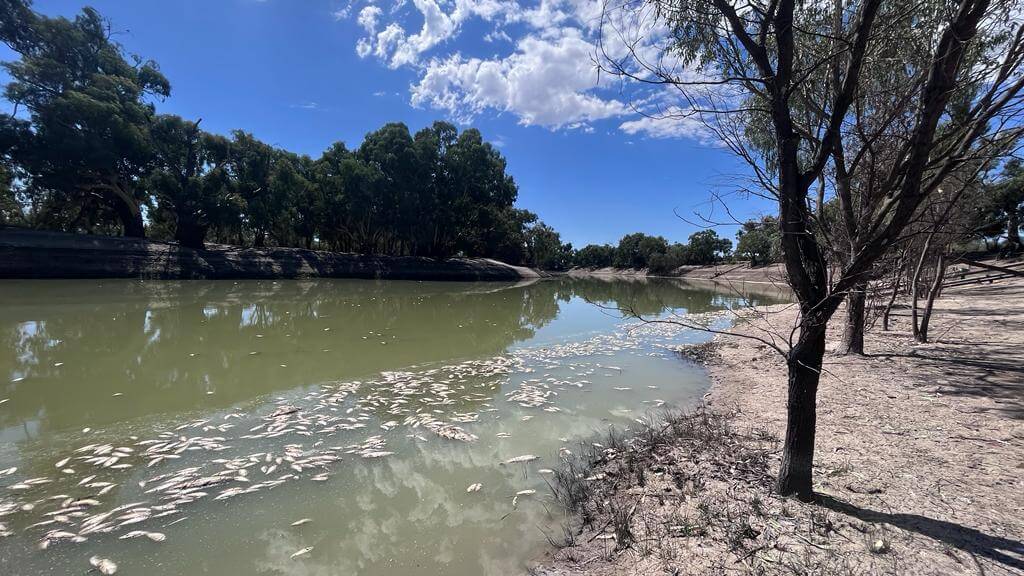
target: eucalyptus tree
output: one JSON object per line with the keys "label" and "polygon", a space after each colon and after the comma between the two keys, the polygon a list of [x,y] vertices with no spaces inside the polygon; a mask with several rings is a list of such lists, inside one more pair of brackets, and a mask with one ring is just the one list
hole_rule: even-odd
{"label": "eucalyptus tree", "polygon": [[46,196],[51,210],[68,210],[98,201],[115,214],[126,236],[144,236],[139,180],[148,170],[150,159],[149,129],[154,115],[153,98],[168,97],[171,87],[154,62],[126,56],[121,46],[112,40],[110,25],[93,8],[85,8],[72,20],[46,17],[31,10],[26,1],[6,0],[0,3],[0,38],[19,58],[2,64],[10,78],[4,90],[4,98],[13,104],[15,118],[24,108],[31,123],[31,138],[26,141],[19,162],[31,176],[31,193]]}
{"label": "eucalyptus tree", "polygon": [[[782,494],[811,499],[817,396],[828,322],[851,290],[870,278],[874,264],[897,242],[922,205],[954,171],[980,156],[993,159],[1006,152],[1019,128],[1013,120],[1022,106],[1024,27],[1014,25],[1013,0],[973,0],[896,3],[868,0],[802,3],[791,0],[754,0],[741,5],[727,0],[657,0],[606,10],[602,28],[602,67],[614,74],[652,86],[672,88],[678,104],[664,108],[670,116],[688,116],[701,122],[747,165],[761,193],[777,200],[782,254],[788,281],[799,303],[799,324],[785,349],[768,343],[785,356],[788,368],[787,423],[777,490]],[[856,237],[848,258],[829,261],[830,240],[824,205],[829,194],[838,199],[842,218],[852,217]],[[852,188],[845,186],[873,161],[885,159],[875,181],[879,199],[853,211]]]}
{"label": "eucalyptus tree", "polygon": [[265,246],[267,238],[280,225],[280,217],[287,206],[287,199],[281,195],[281,187],[273,187],[271,183],[278,154],[277,150],[248,133],[241,130],[237,130],[232,133],[230,162],[227,167],[238,195],[244,202],[243,227],[251,234],[254,246],[259,247]]}
{"label": "eucalyptus tree", "polygon": [[308,156],[279,151],[274,163],[270,180],[270,187],[273,197],[283,199],[284,205],[282,212],[278,214],[278,222],[275,226],[275,235],[282,244],[289,245],[299,245],[310,250],[321,227],[321,215],[324,208],[320,188],[316,185],[312,160]]}
{"label": "eucalyptus tree", "polygon": [[377,130],[366,135],[356,154],[360,161],[379,172],[381,177],[372,199],[373,206],[372,214],[378,222],[375,227],[378,232],[376,242],[378,251],[393,254],[410,253],[414,251],[412,243],[422,201],[429,188],[413,139],[406,125],[401,123],[390,123]]}
{"label": "eucalyptus tree", "polygon": [[608,244],[600,245],[589,244],[578,250],[574,256],[574,266],[589,268],[603,268],[612,266],[614,261],[616,248]]}
{"label": "eucalyptus tree", "polygon": [[778,218],[767,216],[758,221],[752,220],[745,222],[737,233],[737,245],[734,253],[736,257],[749,260],[752,266],[764,265],[779,261],[781,248],[780,243]]}
{"label": "eucalyptus tree", "polygon": [[573,251],[571,244],[563,243],[559,233],[549,226],[540,221],[528,227],[526,232],[527,262],[530,266],[544,270],[565,270],[571,266]]}
{"label": "eucalyptus tree", "polygon": [[1005,163],[999,178],[986,186],[984,197],[978,206],[981,211],[979,229],[996,236],[1003,234],[1007,237],[1006,252],[1019,253],[1023,250],[1020,232],[1021,226],[1024,221],[1024,165],[1017,157]]}
{"label": "eucalyptus tree", "polygon": [[461,221],[458,225],[454,246],[459,252],[472,256],[484,256],[493,255],[501,249],[509,250],[507,234],[511,232],[508,227],[521,227],[534,221],[535,215],[517,211],[513,207],[518,195],[518,186],[508,173],[506,159],[475,129],[467,129],[458,135],[457,139],[447,147],[445,164],[448,172],[447,185],[450,189],[448,195],[452,203],[452,211]]}
{"label": "eucalyptus tree", "polygon": [[226,138],[201,131],[200,121],[192,122],[173,115],[160,115],[155,120],[151,132],[153,156],[152,167],[146,178],[147,190],[155,199],[155,209],[151,216],[153,221],[167,221],[174,230],[174,237],[181,245],[193,248],[203,248],[207,233],[211,226],[226,226],[237,225],[241,218],[243,202],[235,192],[228,168],[231,152],[231,142]]}
{"label": "eucalyptus tree", "polygon": [[24,224],[31,215],[26,213],[26,203],[29,199],[25,197],[23,191],[27,176],[18,161],[26,145],[32,141],[28,122],[8,115],[0,114],[0,225],[13,223]]}
{"label": "eucalyptus tree", "polygon": [[698,265],[707,265],[716,263],[728,257],[732,250],[732,242],[726,238],[720,238],[715,230],[707,229],[691,234],[686,245],[685,264]]}

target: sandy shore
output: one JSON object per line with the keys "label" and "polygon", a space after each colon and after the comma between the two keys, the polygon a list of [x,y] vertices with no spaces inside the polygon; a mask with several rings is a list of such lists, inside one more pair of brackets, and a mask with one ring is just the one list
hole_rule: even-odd
{"label": "sandy shore", "polygon": [[[785,418],[785,364],[771,348],[754,340],[733,336],[718,337],[708,366],[713,382],[708,408],[723,418],[729,431],[677,435],[668,441],[638,440],[614,455],[598,456],[590,512],[597,520],[577,531],[573,544],[555,552],[533,571],[539,574],[692,574],[725,573],[792,574],[1024,574],[1024,281],[948,290],[936,304],[931,343],[918,345],[910,336],[906,309],[899,311],[891,332],[869,331],[866,357],[827,356],[819,397],[815,485],[821,501],[810,505],[774,496],[771,490]],[[776,307],[765,317],[741,323],[735,331],[746,335],[788,334],[796,315],[792,308]],[[601,504],[616,503],[630,511],[627,524],[600,520],[615,511]],[[630,475],[639,460],[648,468],[646,474]],[[661,430],[693,429],[689,422]]]}
{"label": "sandy shore", "polygon": [[741,286],[745,284],[758,284],[776,286],[787,289],[783,264],[774,264],[754,267],[747,263],[725,263],[721,264],[697,266],[693,265],[682,266],[670,272],[662,274],[652,274],[645,269],[601,268],[574,268],[565,273],[571,276],[635,279],[652,278],[678,278],[714,282],[719,284]]}

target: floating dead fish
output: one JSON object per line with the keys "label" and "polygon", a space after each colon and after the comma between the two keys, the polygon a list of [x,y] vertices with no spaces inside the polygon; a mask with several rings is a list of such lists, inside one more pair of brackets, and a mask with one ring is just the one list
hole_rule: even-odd
{"label": "floating dead fish", "polygon": [[482,483],[474,483],[467,487],[466,491],[467,493],[471,493],[479,491],[482,487]]}
{"label": "floating dead fish", "polygon": [[500,464],[502,465],[519,463],[526,463],[534,461],[539,459],[539,457],[534,455],[527,454],[519,456],[506,460]]}
{"label": "floating dead fish", "polygon": [[105,558],[101,558],[97,556],[93,556],[88,560],[95,570],[106,576],[112,575],[116,573],[118,568],[117,564],[110,560]]}
{"label": "floating dead fish", "polygon": [[522,496],[529,496],[535,494],[536,490],[531,489],[522,490],[517,492],[513,497],[512,504],[513,509],[517,508],[518,499]]}
{"label": "floating dead fish", "polygon": [[296,527],[312,522],[312,519],[308,518],[304,518],[291,523],[291,526]]}
{"label": "floating dead fish", "polygon": [[313,550],[313,547],[306,547],[297,551],[289,557],[293,559],[307,554]]}

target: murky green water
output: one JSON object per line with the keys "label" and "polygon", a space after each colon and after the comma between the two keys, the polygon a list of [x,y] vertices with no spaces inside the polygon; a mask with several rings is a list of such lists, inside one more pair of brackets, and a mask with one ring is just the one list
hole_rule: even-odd
{"label": "murky green water", "polygon": [[[93,554],[118,563],[118,574],[514,575],[546,545],[541,529],[557,526],[562,516],[546,490],[544,469],[557,467],[560,452],[612,424],[623,426],[663,404],[688,405],[698,400],[707,386],[701,371],[678,360],[667,347],[707,338],[705,334],[661,324],[640,326],[605,308],[628,306],[645,315],[708,314],[748,302],[768,303],[771,297],[718,293],[666,281],[644,283],[562,279],[523,285],[350,281],[343,280],[259,282],[15,281],[0,282],[0,533],[0,564],[5,575],[85,574]],[[527,463],[500,464],[525,454],[539,457]]]}

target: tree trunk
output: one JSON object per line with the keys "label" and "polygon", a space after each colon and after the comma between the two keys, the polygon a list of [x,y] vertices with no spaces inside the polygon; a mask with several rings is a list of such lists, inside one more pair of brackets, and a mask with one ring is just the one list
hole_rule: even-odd
{"label": "tree trunk", "polygon": [[788,383],[787,422],[783,453],[777,486],[778,492],[783,495],[794,495],[801,500],[810,501],[813,497],[812,475],[816,420],[816,397],[825,345],[825,325],[808,326],[805,319],[799,341],[788,354]]}
{"label": "tree trunk", "polygon": [[911,301],[912,332],[916,339],[919,333],[919,316],[918,303],[920,291],[920,286],[921,276],[930,246],[935,233],[934,229],[927,236],[910,281]]}
{"label": "tree trunk", "polygon": [[897,268],[893,281],[892,292],[882,315],[882,327],[883,331],[888,331],[891,312],[900,289],[903,276],[901,263]]}
{"label": "tree trunk", "polygon": [[182,246],[195,249],[203,249],[205,237],[207,232],[206,227],[186,219],[179,218],[176,225],[175,234],[175,238]]}
{"label": "tree trunk", "polygon": [[129,203],[125,199],[118,195],[114,195],[112,200],[114,208],[123,227],[123,236],[135,238],[145,238],[145,227],[139,207],[133,203]]}
{"label": "tree trunk", "polygon": [[945,255],[940,253],[937,261],[934,280],[930,288],[925,306],[922,315],[919,329],[915,333],[916,340],[923,343],[928,342],[928,331],[930,319],[933,309],[934,302],[941,290],[944,278],[946,267]]}
{"label": "tree trunk", "polygon": [[837,353],[847,355],[864,355],[865,308],[867,283],[857,283],[848,293],[846,299],[846,321],[843,336]]}

